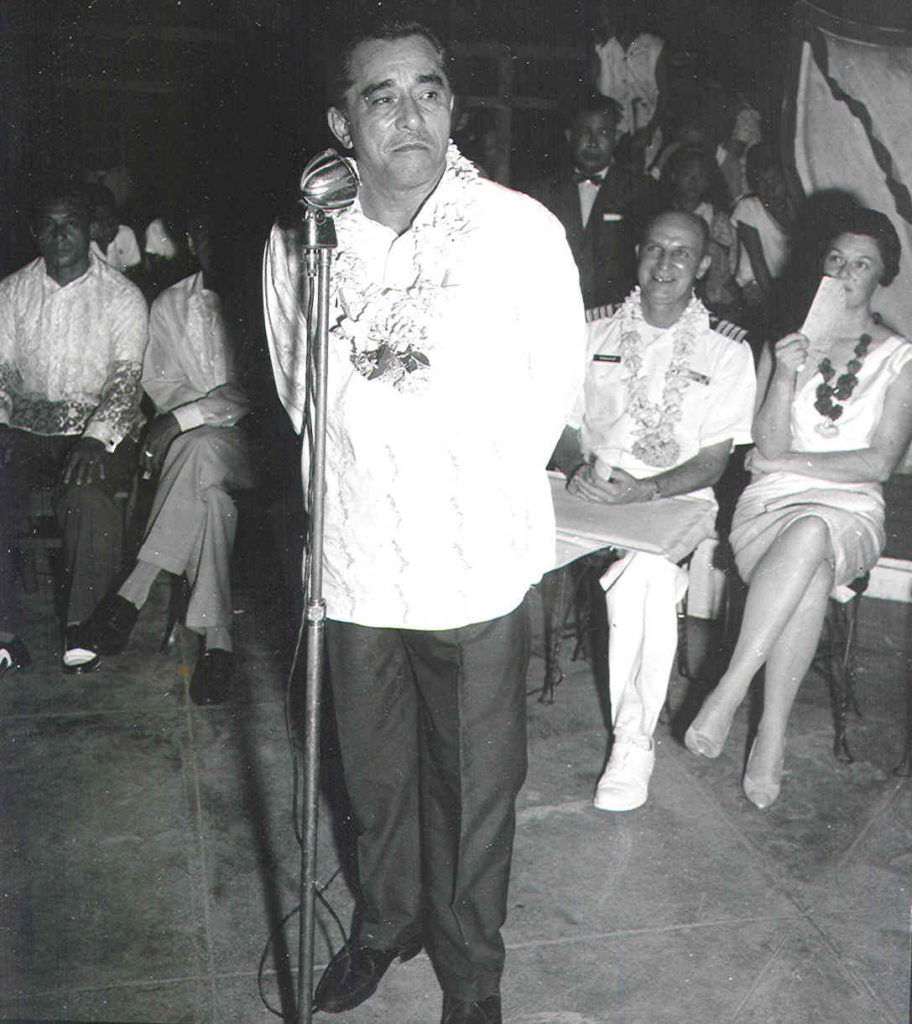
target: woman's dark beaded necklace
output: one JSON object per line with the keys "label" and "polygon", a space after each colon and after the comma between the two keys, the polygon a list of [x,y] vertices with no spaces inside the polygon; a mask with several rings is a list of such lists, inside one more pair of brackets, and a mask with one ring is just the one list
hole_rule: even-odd
{"label": "woman's dark beaded necklace", "polygon": [[835,385],[829,384],[836,372],[829,358],[825,356],[817,366],[825,380],[816,388],[816,399],[814,406],[821,415],[835,422],[841,416],[845,407],[841,404],[850,398],[858,382],[858,374],[872,341],[871,335],[863,333],[854,349],[854,357],[847,363],[846,371],[837,378]]}

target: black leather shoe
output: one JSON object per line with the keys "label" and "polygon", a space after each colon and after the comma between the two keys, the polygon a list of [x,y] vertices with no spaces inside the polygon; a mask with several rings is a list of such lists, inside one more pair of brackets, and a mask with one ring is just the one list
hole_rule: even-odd
{"label": "black leather shoe", "polygon": [[213,648],[200,655],[190,683],[189,691],[192,702],[198,706],[222,704],[228,699],[230,693],[233,665],[233,653],[221,649]]}
{"label": "black leather shoe", "polygon": [[19,636],[15,636],[9,641],[0,641],[0,679],[9,671],[26,667],[31,661],[30,655],[26,646]]}
{"label": "black leather shoe", "polygon": [[498,993],[479,1001],[464,1001],[453,998],[445,994],[441,1024],[502,1024],[501,999]]}
{"label": "black leather shoe", "polygon": [[116,655],[121,653],[126,647],[139,614],[139,609],[129,601],[116,593],[104,600],[95,610],[90,620],[91,639],[94,650],[103,655]]}
{"label": "black leather shoe", "polygon": [[382,977],[394,959],[404,962],[412,958],[421,950],[421,939],[414,939],[400,945],[384,950],[363,946],[345,946],[335,954],[321,977],[314,996],[313,1010],[334,1013],[345,1012],[361,1004],[375,992]]}
{"label": "black leather shoe", "polygon": [[87,622],[66,627],[62,667],[64,672],[70,674],[84,674],[95,671],[100,666],[100,658],[94,647],[91,637],[91,632]]}

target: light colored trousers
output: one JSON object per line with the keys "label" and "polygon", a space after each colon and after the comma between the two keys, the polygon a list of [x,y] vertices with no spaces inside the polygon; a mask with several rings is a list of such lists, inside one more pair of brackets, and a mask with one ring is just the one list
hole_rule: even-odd
{"label": "light colored trousers", "polygon": [[600,581],[605,591],[610,632],[608,654],[612,721],[615,736],[650,738],[653,734],[666,697],[678,642],[677,607],[687,589],[687,571],[660,555],[629,551],[618,561],[611,565]]}
{"label": "light colored trousers", "polygon": [[191,589],[185,625],[197,631],[214,626],[230,627],[232,616],[230,564],[237,524],[237,510],[229,491],[253,487],[246,437],[238,427],[201,426],[176,437],[168,450],[155,494],[144,539],[137,558],[177,575],[186,574]]}

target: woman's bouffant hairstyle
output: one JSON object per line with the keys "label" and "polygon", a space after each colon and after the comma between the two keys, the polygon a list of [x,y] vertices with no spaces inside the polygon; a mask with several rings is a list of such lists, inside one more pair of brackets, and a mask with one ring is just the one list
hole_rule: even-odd
{"label": "woman's bouffant hairstyle", "polygon": [[901,242],[892,221],[884,214],[876,210],[857,207],[848,211],[840,220],[831,240],[845,233],[872,238],[877,246],[884,266],[884,270],[879,283],[883,286],[888,286],[896,277],[899,271],[901,255]]}

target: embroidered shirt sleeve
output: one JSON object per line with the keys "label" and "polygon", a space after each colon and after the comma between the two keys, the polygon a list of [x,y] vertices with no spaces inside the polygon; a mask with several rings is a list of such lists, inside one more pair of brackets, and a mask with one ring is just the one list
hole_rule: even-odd
{"label": "embroidered shirt sleeve", "polygon": [[145,301],[138,289],[131,285],[121,292],[111,304],[109,322],[106,326],[109,357],[106,376],[99,401],[83,432],[84,436],[101,440],[111,453],[141,422],[140,408],[142,360],[148,338],[148,316]]}

